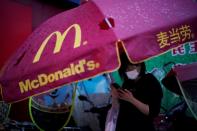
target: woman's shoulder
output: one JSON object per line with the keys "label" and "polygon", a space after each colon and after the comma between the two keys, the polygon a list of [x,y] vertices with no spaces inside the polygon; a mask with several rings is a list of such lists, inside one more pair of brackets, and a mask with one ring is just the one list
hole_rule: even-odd
{"label": "woman's shoulder", "polygon": [[139,82],[144,84],[142,85],[147,85],[145,86],[149,88],[147,89],[151,92],[154,92],[152,91],[157,92],[159,93],[157,95],[163,96],[162,95],[162,91],[161,86],[159,82],[153,74],[149,73],[148,73],[144,75],[141,82]]}
{"label": "woman's shoulder", "polygon": [[160,83],[159,82],[153,74],[149,73],[148,73],[144,75],[143,75],[141,80],[145,83],[147,84],[151,84],[152,86],[152,84],[160,86]]}
{"label": "woman's shoulder", "polygon": [[145,74],[142,76],[142,79],[152,79],[157,80],[153,74],[149,73]]}

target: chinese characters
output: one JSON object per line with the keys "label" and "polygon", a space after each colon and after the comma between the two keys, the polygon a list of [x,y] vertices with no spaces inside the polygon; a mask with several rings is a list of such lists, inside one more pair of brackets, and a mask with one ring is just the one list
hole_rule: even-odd
{"label": "chinese characters", "polygon": [[191,27],[188,25],[183,25],[180,27],[174,28],[170,28],[172,29],[166,32],[161,32],[156,35],[157,37],[157,42],[159,42],[159,46],[160,48],[164,48],[172,45],[173,44],[177,44],[186,42],[187,40],[191,40],[192,38],[192,34]]}

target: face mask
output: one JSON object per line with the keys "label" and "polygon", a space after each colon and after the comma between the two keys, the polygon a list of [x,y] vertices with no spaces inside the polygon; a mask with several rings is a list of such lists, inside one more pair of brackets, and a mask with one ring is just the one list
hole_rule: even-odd
{"label": "face mask", "polygon": [[135,68],[134,70],[126,72],[127,77],[130,79],[136,79],[137,78],[139,74],[137,70]]}

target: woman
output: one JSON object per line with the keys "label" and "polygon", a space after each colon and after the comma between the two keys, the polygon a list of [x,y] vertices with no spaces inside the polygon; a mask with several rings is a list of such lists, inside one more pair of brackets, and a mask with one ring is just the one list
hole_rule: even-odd
{"label": "woman", "polygon": [[117,99],[120,107],[119,108],[119,112],[116,125],[116,131],[155,131],[154,127],[153,122],[154,117],[157,116],[160,110],[160,106],[162,97],[162,90],[160,85],[156,78],[151,74],[145,74],[145,64],[143,63],[137,64],[133,64],[128,61],[130,60],[124,58],[120,59],[122,60],[122,65],[120,69],[119,68],[119,73],[122,78],[124,82],[121,88],[118,89],[112,85],[112,95],[113,99]]}

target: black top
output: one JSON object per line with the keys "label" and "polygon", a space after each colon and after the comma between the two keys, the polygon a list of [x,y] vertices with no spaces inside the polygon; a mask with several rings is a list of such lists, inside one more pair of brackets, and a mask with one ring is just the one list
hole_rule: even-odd
{"label": "black top", "polygon": [[117,120],[116,131],[154,131],[153,120],[154,117],[157,116],[160,110],[161,99],[163,95],[162,94],[162,90],[160,84],[155,77],[151,74],[147,74],[143,76],[136,82],[132,80],[126,80],[123,84],[122,88],[124,88],[128,89],[133,93],[134,97],[144,103],[149,105],[149,116],[145,115],[138,110],[135,106],[128,102],[123,100],[119,100],[120,104],[120,108],[118,118]]}

